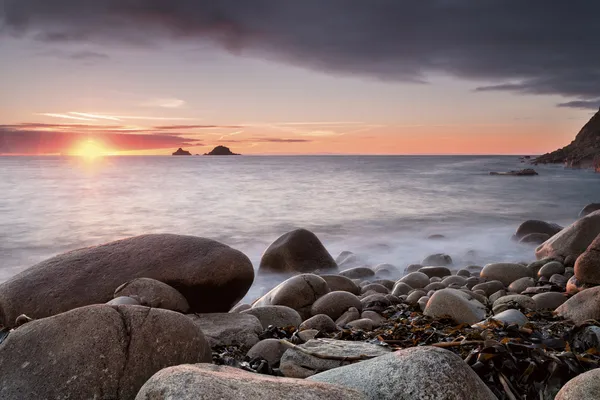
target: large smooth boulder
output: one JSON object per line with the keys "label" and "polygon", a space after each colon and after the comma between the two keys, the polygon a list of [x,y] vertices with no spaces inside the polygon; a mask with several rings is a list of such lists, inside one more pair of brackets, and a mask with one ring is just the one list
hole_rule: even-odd
{"label": "large smooth boulder", "polygon": [[377,357],[391,352],[389,348],[370,343],[337,340],[333,339],[313,339],[297,347],[301,349],[324,356],[325,357],[316,357],[300,350],[293,348],[287,350],[282,357],[280,363],[280,370],[286,377],[301,378],[305,378],[317,373],[340,367],[356,361],[326,358],[328,355],[336,358],[365,356],[363,357]]}
{"label": "large smooth boulder", "polygon": [[277,305],[273,305],[271,306],[256,307],[241,312],[241,314],[248,314],[253,315],[258,318],[261,323],[263,328],[265,329],[271,326],[282,328],[293,326],[297,328],[302,323],[302,319],[298,312],[290,307]]}
{"label": "large smooth boulder", "polygon": [[297,311],[303,319],[311,317],[311,307],[315,301],[330,291],[328,286],[325,280],[318,276],[313,274],[302,274],[290,278],[283,282],[259,299],[253,304],[253,308],[271,305],[281,305],[289,307]]}
{"label": "large smooth boulder", "polygon": [[526,236],[530,234],[546,234],[551,237],[559,232],[564,228],[554,223],[549,223],[544,221],[538,220],[527,220],[520,225],[517,229],[515,236],[516,239],[519,240]]}
{"label": "large smooth boulder", "polygon": [[36,319],[53,315],[86,305],[104,303],[112,299],[115,289],[124,283],[142,277],[155,279],[175,288],[186,298],[192,312],[226,312],[246,294],[254,279],[254,270],[250,261],[243,253],[216,241],[197,237],[166,234],[154,234],[140,236],[113,242],[104,245],[76,250],[52,258],[29,268],[0,285],[0,324],[12,327],[17,316],[23,314]]}
{"label": "large smooth boulder", "polygon": [[244,371],[237,368],[205,364],[183,365],[164,369],[155,374],[141,389],[134,400],[201,400],[234,399],[256,400],[263,399],[286,399],[293,393],[295,398],[305,400],[365,400],[364,395],[358,391],[337,386],[304,380],[269,376]]}
{"label": "large smooth boulder", "polygon": [[471,325],[481,321],[486,317],[486,310],[485,306],[468,294],[456,289],[442,289],[434,293],[428,301],[423,314],[435,318],[440,318],[447,317],[459,324],[465,323]]}
{"label": "large smooth boulder", "polygon": [[497,400],[494,395],[474,371],[458,356],[448,350],[432,347],[413,347],[358,363],[345,366],[320,373],[309,377],[307,381],[314,381],[334,384],[361,391],[371,400],[441,400],[458,399],[481,400]]}
{"label": "large smooth boulder", "polygon": [[593,369],[577,376],[567,382],[556,395],[555,400],[575,400],[600,399],[600,369]]}
{"label": "large smooth boulder", "polygon": [[566,258],[570,256],[576,258],[580,256],[600,233],[600,211],[596,211],[576,221],[548,240],[536,249],[536,257],[539,259],[550,257]]}
{"label": "large smooth boulder", "polygon": [[600,203],[591,203],[587,205],[580,211],[579,216],[580,218],[588,215],[593,212],[600,210]]}
{"label": "large smooth boulder", "polygon": [[210,362],[212,358],[210,348],[201,330],[182,314],[166,310],[137,306],[122,306],[92,305],[28,323],[12,331],[0,345],[0,398],[4,400],[31,399],[133,399],[140,388],[153,374],[165,367],[187,363]]}
{"label": "large smooth boulder", "polygon": [[570,319],[579,324],[589,319],[600,320],[600,286],[591,288],[586,289],[576,294],[561,305],[555,310],[558,315],[568,319]]}
{"label": "large smooth boulder", "polygon": [[359,295],[361,291],[361,288],[349,278],[339,275],[320,275],[320,277],[326,281],[331,291],[344,291],[349,292],[356,295]]}
{"label": "large smooth boulder", "polygon": [[598,235],[592,243],[588,247],[585,252],[578,257],[575,263],[574,273],[578,281],[589,284],[600,284],[600,235]]}
{"label": "large smooth boulder", "polygon": [[116,289],[114,294],[115,298],[122,296],[136,297],[142,305],[155,308],[161,308],[184,313],[189,312],[189,305],[184,296],[171,286],[157,280],[148,278],[136,278],[120,286]]}
{"label": "large smooth boulder", "polygon": [[312,315],[324,314],[329,316],[334,320],[338,319],[343,314],[351,307],[357,308],[359,312],[362,310],[361,300],[356,296],[351,293],[342,291],[337,291],[335,292],[331,292],[326,294],[317,300],[312,306],[311,311]]}
{"label": "large smooth boulder", "polygon": [[187,315],[194,324],[200,328],[206,337],[211,347],[224,346],[237,346],[248,349],[255,345],[259,340],[259,335],[263,332],[263,328],[258,318],[253,315],[241,313],[210,313],[206,314],[191,314]]}
{"label": "large smooth boulder", "polygon": [[316,271],[333,271],[337,270],[337,265],[334,259],[328,252],[315,234],[305,229],[297,229],[281,236],[268,247],[261,258],[259,269],[259,273],[287,273],[291,272],[308,273]]}
{"label": "large smooth boulder", "polygon": [[532,275],[530,270],[525,266],[521,264],[511,263],[493,263],[491,264],[487,264],[480,273],[480,277],[490,280],[497,280],[501,282],[506,286],[508,286],[513,282],[524,277],[531,277]]}

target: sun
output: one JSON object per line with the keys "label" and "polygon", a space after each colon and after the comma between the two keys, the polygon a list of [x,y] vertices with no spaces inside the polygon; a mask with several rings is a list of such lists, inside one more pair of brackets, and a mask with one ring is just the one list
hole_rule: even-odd
{"label": "sun", "polygon": [[89,139],[80,143],[75,147],[71,153],[73,155],[82,157],[86,159],[92,160],[103,156],[108,155],[108,151],[103,145],[103,144],[92,139]]}

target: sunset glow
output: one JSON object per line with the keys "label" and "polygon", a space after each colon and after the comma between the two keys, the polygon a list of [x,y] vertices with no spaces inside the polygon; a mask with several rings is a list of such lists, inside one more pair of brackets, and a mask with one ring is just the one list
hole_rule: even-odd
{"label": "sunset glow", "polygon": [[74,148],[70,154],[74,156],[78,156],[84,158],[88,160],[93,160],[110,154],[110,152],[105,148],[103,144],[93,139],[89,139],[80,143]]}

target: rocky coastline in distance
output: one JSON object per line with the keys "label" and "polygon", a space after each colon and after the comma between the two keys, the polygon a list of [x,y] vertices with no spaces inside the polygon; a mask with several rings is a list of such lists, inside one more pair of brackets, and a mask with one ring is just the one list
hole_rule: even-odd
{"label": "rocky coastline in distance", "polygon": [[[228,147],[219,145],[209,152],[203,155],[216,156],[242,155],[231,151]],[[172,153],[173,156],[191,156],[192,154],[188,151],[185,150],[181,148],[177,148],[179,149]]]}
{"label": "rocky coastline in distance", "polygon": [[[345,250],[334,259],[314,233],[301,228],[281,235],[264,251],[257,274],[247,255],[211,239],[169,234],[144,235],[62,254],[37,264],[0,285],[0,398],[9,400],[27,398],[194,399],[234,398],[279,399],[294,393],[297,399],[549,399],[566,400],[594,398],[600,388],[600,229],[600,204],[589,204],[568,227],[537,220],[524,221],[515,231],[514,240],[531,247],[532,259],[521,263],[498,262],[483,266],[454,264],[451,254],[430,254],[419,264],[402,266],[402,260],[390,260],[390,264],[368,265],[357,255]],[[252,285],[265,286],[264,294],[249,304],[240,303]],[[445,240],[440,234],[431,239]]]}

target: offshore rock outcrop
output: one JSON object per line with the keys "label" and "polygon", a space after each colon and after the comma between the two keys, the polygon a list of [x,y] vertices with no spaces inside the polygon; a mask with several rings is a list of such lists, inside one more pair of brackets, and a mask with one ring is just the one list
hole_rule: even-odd
{"label": "offshore rock outcrop", "polygon": [[214,148],[211,152],[203,154],[206,155],[215,155],[219,156],[226,155],[239,155],[241,154],[234,153],[227,147],[219,145]]}

